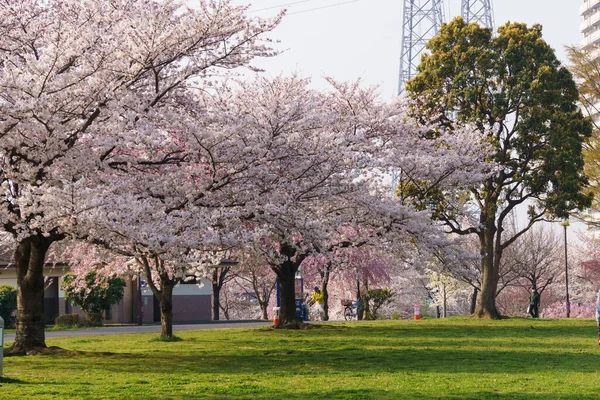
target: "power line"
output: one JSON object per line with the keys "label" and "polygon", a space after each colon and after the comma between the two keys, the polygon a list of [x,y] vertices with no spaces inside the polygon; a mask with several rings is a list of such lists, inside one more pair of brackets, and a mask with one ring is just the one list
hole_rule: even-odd
{"label": "power line", "polygon": [[269,7],[256,10],[252,10],[248,12],[250,13],[258,12],[262,11],[274,9],[279,9],[284,7],[302,3],[310,2],[314,0],[302,0],[300,1],[296,1],[291,3],[283,4],[276,6]]}
{"label": "power line", "polygon": [[319,7],[314,8],[295,12],[289,13],[286,15],[291,15],[309,12],[318,10],[328,8],[334,7],[346,4],[353,3],[357,2],[362,0],[349,0],[351,1],[347,1]]}
{"label": "power line", "polygon": [[[314,11],[338,6],[357,2],[363,0],[351,0],[349,1],[341,2],[323,6],[313,8],[294,12],[286,13],[286,15],[291,15],[305,13]],[[315,0],[301,0],[303,1],[298,1],[277,6],[274,6],[261,9],[248,11],[249,13],[253,13],[267,10],[284,8],[284,7],[297,4],[309,2]]]}

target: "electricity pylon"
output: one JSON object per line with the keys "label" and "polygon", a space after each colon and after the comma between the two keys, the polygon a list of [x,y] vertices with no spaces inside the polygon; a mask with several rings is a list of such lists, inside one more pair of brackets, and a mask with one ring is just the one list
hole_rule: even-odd
{"label": "electricity pylon", "polygon": [[444,20],[443,7],[443,0],[404,0],[403,27],[403,31],[401,48],[400,67],[398,94],[402,93],[405,86],[405,82],[416,75],[416,69],[420,61],[421,54],[425,48],[426,43],[437,34]]}
{"label": "electricity pylon", "polygon": [[462,0],[461,11],[461,15],[464,20],[468,22],[476,22],[483,26],[490,28],[494,28],[494,22],[492,4],[492,0]]}

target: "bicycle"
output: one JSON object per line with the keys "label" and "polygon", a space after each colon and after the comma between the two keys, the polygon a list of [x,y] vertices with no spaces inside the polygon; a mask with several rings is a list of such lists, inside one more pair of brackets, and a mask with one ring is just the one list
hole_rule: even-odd
{"label": "bicycle", "polygon": [[341,302],[342,306],[344,306],[344,312],[343,310],[344,317],[346,321],[351,320],[357,317],[357,302],[351,301],[353,300],[342,299]]}

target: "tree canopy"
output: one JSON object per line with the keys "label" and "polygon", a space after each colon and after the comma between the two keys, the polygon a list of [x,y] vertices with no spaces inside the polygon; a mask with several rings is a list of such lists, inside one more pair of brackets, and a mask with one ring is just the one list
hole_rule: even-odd
{"label": "tree canopy", "polygon": [[[423,56],[417,76],[407,83],[407,91],[417,104],[413,111],[425,122],[436,122],[443,130],[464,123],[474,123],[494,150],[489,160],[498,165],[495,173],[460,196],[448,196],[440,192],[430,194],[426,203],[436,207],[435,217],[455,234],[478,234],[482,261],[482,286],[476,316],[501,317],[494,303],[502,251],[539,220],[553,217],[566,218],[570,212],[590,206],[591,194],[586,189],[588,181],[583,171],[582,145],[591,133],[591,125],[577,107],[578,91],[570,72],[560,64],[552,48],[543,40],[541,25],[527,26],[521,23],[508,23],[498,28],[497,36],[489,29],[457,18],[443,25],[439,34],[426,45],[429,53]],[[528,220],[521,229],[511,235],[503,236],[506,219],[519,206],[528,206]],[[460,219],[459,210],[466,203],[474,206],[475,220]]]}
{"label": "tree canopy", "polygon": [[[597,52],[596,48],[567,47],[567,54],[571,63],[570,68],[573,74],[577,79],[580,103],[593,124],[593,135],[584,143],[585,171],[590,180],[590,189],[594,194],[594,201],[592,207],[596,211],[600,210],[598,199],[600,191],[600,128],[598,116],[599,112],[600,86],[600,60],[597,56]],[[596,223],[598,222],[584,216],[584,219],[591,223]]]}

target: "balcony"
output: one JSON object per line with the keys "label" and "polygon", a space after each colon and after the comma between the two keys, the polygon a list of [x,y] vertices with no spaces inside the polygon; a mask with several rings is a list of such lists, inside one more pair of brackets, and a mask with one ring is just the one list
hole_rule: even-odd
{"label": "balcony", "polygon": [[599,10],[588,16],[587,15],[585,19],[580,25],[580,32],[583,32],[582,33],[587,31],[592,27],[600,22],[600,10]]}
{"label": "balcony", "polygon": [[600,30],[596,30],[583,39],[583,43],[582,44],[584,48],[586,48],[593,44],[600,42]]}
{"label": "balcony", "polygon": [[584,13],[596,6],[599,6],[600,4],[600,0],[586,0],[580,7],[580,15],[584,15]]}

